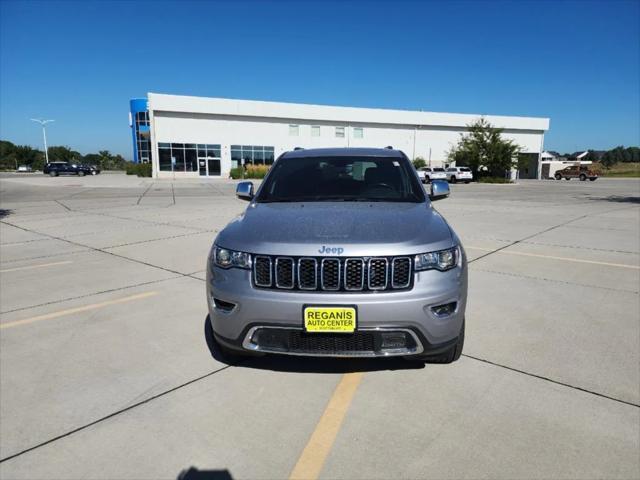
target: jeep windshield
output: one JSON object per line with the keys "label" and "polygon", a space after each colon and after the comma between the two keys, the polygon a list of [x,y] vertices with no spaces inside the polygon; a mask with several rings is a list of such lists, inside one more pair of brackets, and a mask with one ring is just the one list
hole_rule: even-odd
{"label": "jeep windshield", "polygon": [[417,203],[425,201],[424,191],[418,181],[413,168],[404,157],[387,157],[337,156],[335,157],[316,157],[280,158],[274,165],[268,175],[257,199],[258,203],[281,202],[363,201],[392,202],[412,202]]}

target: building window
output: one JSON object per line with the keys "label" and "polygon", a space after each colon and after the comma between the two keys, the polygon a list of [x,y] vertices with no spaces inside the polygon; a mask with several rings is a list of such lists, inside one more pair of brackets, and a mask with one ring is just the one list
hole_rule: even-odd
{"label": "building window", "polygon": [[353,138],[363,138],[363,128],[361,127],[354,127],[353,130]]}
{"label": "building window", "polygon": [[145,126],[149,126],[150,122],[149,121],[149,113],[146,111],[139,111],[141,112],[136,112],[136,124],[140,126],[140,125]]}
{"label": "building window", "polygon": [[338,138],[344,138],[345,136],[345,127],[341,126],[337,127],[335,127],[335,137]]}
{"label": "building window", "polygon": [[311,136],[314,137],[319,137],[320,135],[320,126],[311,126]]}
{"label": "building window", "polygon": [[295,125],[291,124],[290,126],[289,124],[289,135],[292,136],[299,136],[299,125]]}
{"label": "building window", "polygon": [[206,158],[208,157],[213,158],[217,158],[217,159],[221,158],[221,145],[217,144],[197,144],[197,154],[198,158]]}
{"label": "building window", "polygon": [[220,145],[214,145],[174,143],[158,143],[159,153],[159,167],[160,171],[186,172],[198,172],[198,159],[203,153],[205,157],[220,157]]}
{"label": "building window", "polygon": [[262,164],[271,165],[274,161],[274,146],[261,146],[239,145],[231,145],[231,156],[232,164],[236,167],[242,164],[243,159],[245,164]]}

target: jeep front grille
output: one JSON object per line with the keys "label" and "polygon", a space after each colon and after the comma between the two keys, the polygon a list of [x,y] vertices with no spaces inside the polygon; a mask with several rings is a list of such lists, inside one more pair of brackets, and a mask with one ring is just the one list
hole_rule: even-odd
{"label": "jeep front grille", "polygon": [[277,289],[333,292],[338,291],[356,292],[363,291],[382,291],[411,289],[413,281],[411,257],[376,257],[366,258],[358,257],[338,258],[334,257],[328,258],[272,256],[254,256],[253,267],[253,282],[255,287]]}

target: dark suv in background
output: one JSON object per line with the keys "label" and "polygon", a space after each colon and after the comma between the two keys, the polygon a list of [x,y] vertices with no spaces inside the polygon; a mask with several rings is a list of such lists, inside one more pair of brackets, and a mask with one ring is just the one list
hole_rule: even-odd
{"label": "dark suv in background", "polygon": [[73,164],[65,162],[52,162],[45,165],[43,169],[43,174],[48,174],[53,177],[60,175],[74,175],[83,176],[88,174],[93,175],[100,173],[100,170],[95,167],[81,164]]}

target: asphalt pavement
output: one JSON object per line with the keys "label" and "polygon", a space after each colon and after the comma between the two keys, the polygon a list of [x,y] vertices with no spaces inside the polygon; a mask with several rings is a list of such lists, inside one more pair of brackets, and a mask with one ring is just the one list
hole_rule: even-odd
{"label": "asphalt pavement", "polygon": [[455,364],[419,366],[401,359],[347,360],[265,357],[230,365],[222,360],[205,334],[206,306],[204,278],[207,253],[217,232],[247,205],[233,196],[235,181],[156,181],[114,174],[91,177],[47,177],[33,174],[0,176],[0,478],[146,479],[167,478],[381,478],[640,478],[640,180],[600,178],[597,182],[522,181],[516,185],[453,185],[450,198],[433,204],[459,233],[471,262],[465,350]]}

